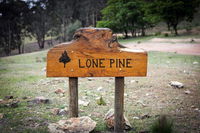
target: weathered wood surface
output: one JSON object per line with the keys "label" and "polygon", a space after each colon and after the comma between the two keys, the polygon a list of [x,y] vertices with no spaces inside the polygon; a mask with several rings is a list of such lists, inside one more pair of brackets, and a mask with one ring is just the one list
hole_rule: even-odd
{"label": "weathered wood surface", "polygon": [[147,53],[143,51],[137,51],[128,49],[123,47],[117,42],[116,38],[112,36],[112,30],[105,28],[98,29],[100,28],[83,28],[76,31],[74,35],[74,40],[68,43],[64,43],[56,46],[49,50],[47,57],[47,77],[116,77],[139,76],[146,76],[147,70]]}
{"label": "weathered wood surface", "polygon": [[76,77],[70,77],[69,80],[69,117],[78,117],[78,78]]}
{"label": "weathered wood surface", "polygon": [[115,115],[114,119],[115,117],[114,123],[115,121],[114,128],[115,133],[123,133],[124,125],[125,120],[124,119],[123,115],[124,107],[124,77],[116,77],[115,80],[115,110],[114,115]]}

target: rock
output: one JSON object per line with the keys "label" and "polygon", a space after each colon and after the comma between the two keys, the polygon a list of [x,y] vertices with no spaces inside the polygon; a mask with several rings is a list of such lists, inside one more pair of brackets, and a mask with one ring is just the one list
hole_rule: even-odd
{"label": "rock", "polygon": [[33,100],[27,102],[34,104],[39,104],[44,103],[45,104],[50,103],[50,100],[42,96],[38,96],[40,97],[37,97]]}
{"label": "rock", "polygon": [[18,107],[18,105],[19,101],[11,100],[4,100],[0,99],[0,107],[9,107],[14,108]]}
{"label": "rock", "polygon": [[193,65],[195,65],[199,64],[199,63],[195,61],[194,60]]}
{"label": "rock", "polygon": [[36,62],[42,62],[42,60],[38,57],[36,57]]}
{"label": "rock", "polygon": [[6,96],[3,98],[8,99],[13,99],[13,96]]}
{"label": "rock", "polygon": [[87,106],[88,106],[90,102],[88,101],[86,101],[78,100],[79,105],[82,105],[86,107]]}
{"label": "rock", "polygon": [[55,115],[58,115],[60,109],[58,108],[53,108],[52,110],[51,108],[51,113]]}
{"label": "rock", "polygon": [[143,115],[139,118],[144,119],[152,117],[148,114],[145,114]]}
{"label": "rock", "polygon": [[58,89],[54,91],[56,92],[54,93],[59,94],[64,94],[66,92],[62,89]]}
{"label": "rock", "polygon": [[196,41],[192,38],[191,37],[190,43],[192,43]]}
{"label": "rock", "polygon": [[84,116],[76,118],[71,118],[67,120],[61,120],[56,123],[49,124],[48,128],[49,128],[50,133],[88,133],[92,131],[93,131],[96,126],[96,122],[91,119],[91,118],[87,116]]}
{"label": "rock", "polygon": [[172,87],[179,88],[183,88],[184,87],[183,83],[181,83],[177,81],[172,81],[168,84],[172,86]]}
{"label": "rock", "polygon": [[134,116],[133,119],[139,120],[140,118],[136,116]]}
{"label": "rock", "polygon": [[131,79],[130,83],[138,83],[140,81],[132,80]]}
{"label": "rock", "polygon": [[0,120],[3,119],[4,115],[3,113],[0,113]]}
{"label": "rock", "polygon": [[186,94],[191,94],[191,91],[187,90],[183,92]]}
{"label": "rock", "polygon": [[24,100],[29,98],[25,96],[21,98]]}
{"label": "rock", "polygon": [[[113,130],[114,126],[114,109],[111,109],[105,114],[105,118],[104,119],[106,122],[107,127],[111,129],[112,128]],[[123,121],[124,123],[124,129],[126,130],[130,130],[132,128],[129,121],[128,120],[124,115]]]}
{"label": "rock", "polygon": [[193,110],[198,111],[199,111],[199,108],[196,108]]}
{"label": "rock", "polygon": [[44,72],[46,72],[46,67],[45,67],[41,70]]}
{"label": "rock", "polygon": [[58,113],[58,115],[68,115],[68,111],[65,107],[65,109],[60,109]]}
{"label": "rock", "polygon": [[138,100],[137,103],[143,105],[141,106],[146,107],[146,106],[147,105],[142,102],[144,101]]}
{"label": "rock", "polygon": [[103,99],[102,97],[103,96],[99,97],[95,100],[98,100],[96,101],[98,105],[106,105],[106,103]]}
{"label": "rock", "polygon": [[87,77],[88,81],[92,81],[94,79],[92,78],[88,78]]}
{"label": "rock", "polygon": [[19,101],[12,101],[11,104],[10,102],[8,106],[14,108],[18,107],[18,105]]}
{"label": "rock", "polygon": [[2,99],[0,99],[0,104],[3,103],[4,100]]}
{"label": "rock", "polygon": [[97,91],[102,91],[103,89],[103,87],[101,86],[97,88]]}

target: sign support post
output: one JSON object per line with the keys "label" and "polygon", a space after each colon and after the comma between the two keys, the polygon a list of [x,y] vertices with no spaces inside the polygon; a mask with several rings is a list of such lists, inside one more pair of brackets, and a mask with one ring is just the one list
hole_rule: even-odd
{"label": "sign support post", "polygon": [[115,108],[114,113],[115,116],[114,119],[115,117],[114,122],[114,129],[115,133],[121,133],[123,132],[124,124],[123,114],[124,110],[124,77],[115,77],[115,103],[114,107],[115,105],[114,110]]}
{"label": "sign support post", "polygon": [[78,77],[69,77],[69,117],[78,117]]}

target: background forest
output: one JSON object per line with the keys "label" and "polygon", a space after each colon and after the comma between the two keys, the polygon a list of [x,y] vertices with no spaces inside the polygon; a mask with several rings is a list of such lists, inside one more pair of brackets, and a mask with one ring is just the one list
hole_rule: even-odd
{"label": "background forest", "polygon": [[[43,49],[45,44],[45,38],[50,38],[49,45],[53,44],[52,39],[58,40],[59,42],[63,42],[71,40],[74,32],[77,28],[84,27],[104,27],[111,28],[116,33],[123,33],[124,38],[128,38],[130,33],[132,37],[145,36],[145,31],[154,27],[160,22],[164,22],[170,31],[176,35],[178,35],[177,29],[179,24],[184,21],[191,22],[195,13],[198,9],[199,4],[199,0],[125,0],[0,0],[0,51],[9,56],[12,50],[17,49],[19,54],[24,52],[24,45],[26,42],[27,37],[36,39],[37,42],[40,49]],[[198,26],[198,22],[193,25]],[[187,28],[191,27],[188,23]]]}

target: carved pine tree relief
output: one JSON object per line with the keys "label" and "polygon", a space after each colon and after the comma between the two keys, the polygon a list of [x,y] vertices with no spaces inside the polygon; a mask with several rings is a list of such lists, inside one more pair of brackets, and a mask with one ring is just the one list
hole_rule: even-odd
{"label": "carved pine tree relief", "polygon": [[59,62],[60,62],[64,63],[64,69],[66,65],[66,64],[71,61],[71,60],[66,51],[66,49],[62,54],[60,58],[59,57]]}

